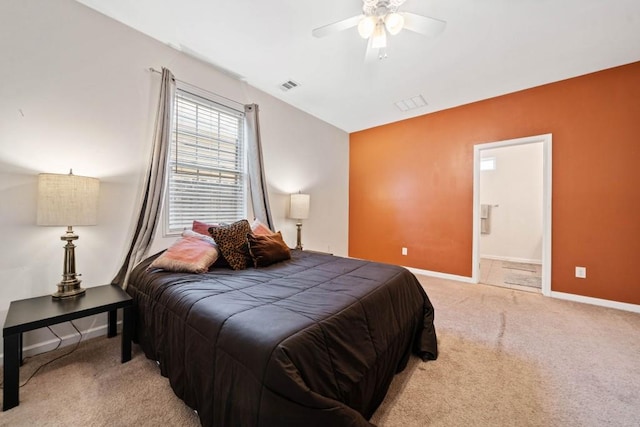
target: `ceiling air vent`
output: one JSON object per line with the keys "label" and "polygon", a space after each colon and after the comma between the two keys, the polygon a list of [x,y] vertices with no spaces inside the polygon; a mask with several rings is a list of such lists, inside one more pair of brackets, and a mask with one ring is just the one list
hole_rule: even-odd
{"label": "ceiling air vent", "polygon": [[297,87],[301,85],[300,84],[292,80],[288,80],[281,84],[280,87],[283,91],[288,91]]}
{"label": "ceiling air vent", "polygon": [[418,95],[393,103],[400,111],[405,112],[414,109],[426,106],[428,104],[425,100],[422,95]]}

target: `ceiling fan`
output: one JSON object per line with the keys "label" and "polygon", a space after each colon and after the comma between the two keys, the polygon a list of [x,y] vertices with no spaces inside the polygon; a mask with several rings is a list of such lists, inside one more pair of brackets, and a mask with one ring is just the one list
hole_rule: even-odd
{"label": "ceiling fan", "polygon": [[438,19],[407,12],[399,12],[398,8],[407,0],[363,0],[363,14],[349,18],[317,28],[312,31],[312,35],[319,38],[357,26],[360,36],[368,41],[365,59],[371,59],[375,55],[379,59],[386,58],[387,32],[391,35],[397,35],[403,28],[426,36],[435,37],[445,29],[446,22]]}

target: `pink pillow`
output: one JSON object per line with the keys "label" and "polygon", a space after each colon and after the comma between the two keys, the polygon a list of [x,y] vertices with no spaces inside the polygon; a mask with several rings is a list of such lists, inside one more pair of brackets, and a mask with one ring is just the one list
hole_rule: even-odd
{"label": "pink pillow", "polygon": [[170,271],[179,272],[201,273],[206,272],[211,265],[216,261],[219,255],[218,248],[209,242],[198,237],[189,236],[183,237],[177,241],[150,264],[149,269],[158,268]]}
{"label": "pink pillow", "polygon": [[255,218],[251,225],[251,229],[254,235],[269,235],[273,234],[273,231],[269,229],[266,225],[259,220]]}
{"label": "pink pillow", "polygon": [[200,221],[194,220],[192,226],[192,230],[198,233],[203,235],[210,236],[210,234],[208,230],[210,227],[215,227],[220,225],[218,224],[208,224]]}

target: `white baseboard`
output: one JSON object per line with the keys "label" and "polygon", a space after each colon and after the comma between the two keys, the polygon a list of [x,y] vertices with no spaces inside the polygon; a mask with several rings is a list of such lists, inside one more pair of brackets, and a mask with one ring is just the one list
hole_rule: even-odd
{"label": "white baseboard", "polygon": [[[41,342],[30,345],[23,348],[23,358],[32,356],[50,351],[55,349],[59,342],[57,338]],[[83,341],[107,334],[107,324],[106,324],[84,330],[81,330]],[[65,335],[60,337],[62,340],[59,347],[61,348],[66,346],[75,345],[78,341],[79,338],[77,334],[78,333]],[[0,356],[0,365],[3,366],[4,358],[4,352]],[[118,321],[117,324],[120,325],[122,321]]]}
{"label": "white baseboard", "polygon": [[566,293],[552,291],[550,296],[554,298],[562,299],[577,302],[600,306],[633,312],[640,313],[640,305],[626,303],[603,299],[596,298]]}
{"label": "white baseboard", "polygon": [[[640,305],[633,304],[614,301],[578,295],[552,291],[549,297],[583,303],[638,313],[640,313]],[[460,276],[409,267],[404,267],[415,274],[429,276],[439,278],[474,284],[474,283],[471,277]]]}
{"label": "white baseboard", "polygon": [[450,280],[452,280],[469,283],[474,283],[471,277],[460,276],[446,273],[437,272],[426,270],[419,269],[411,267],[404,267],[413,273],[416,274],[428,276]]}
{"label": "white baseboard", "polygon": [[513,257],[509,257],[493,255],[480,255],[480,258],[483,258],[493,260],[512,262],[522,263],[535,264],[541,265],[543,260],[537,259],[530,259]]}

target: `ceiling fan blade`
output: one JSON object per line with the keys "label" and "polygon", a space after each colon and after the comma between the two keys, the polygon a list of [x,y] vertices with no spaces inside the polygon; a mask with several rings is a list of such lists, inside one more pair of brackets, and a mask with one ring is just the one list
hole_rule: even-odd
{"label": "ceiling fan blade", "polygon": [[435,18],[414,14],[409,12],[399,12],[404,18],[404,28],[421,34],[427,36],[434,37],[440,34],[444,29],[446,25],[446,22]]}
{"label": "ceiling fan blade", "polygon": [[360,20],[365,16],[361,14],[356,16],[349,18],[330,24],[312,30],[312,35],[319,38],[341,31],[357,26]]}

